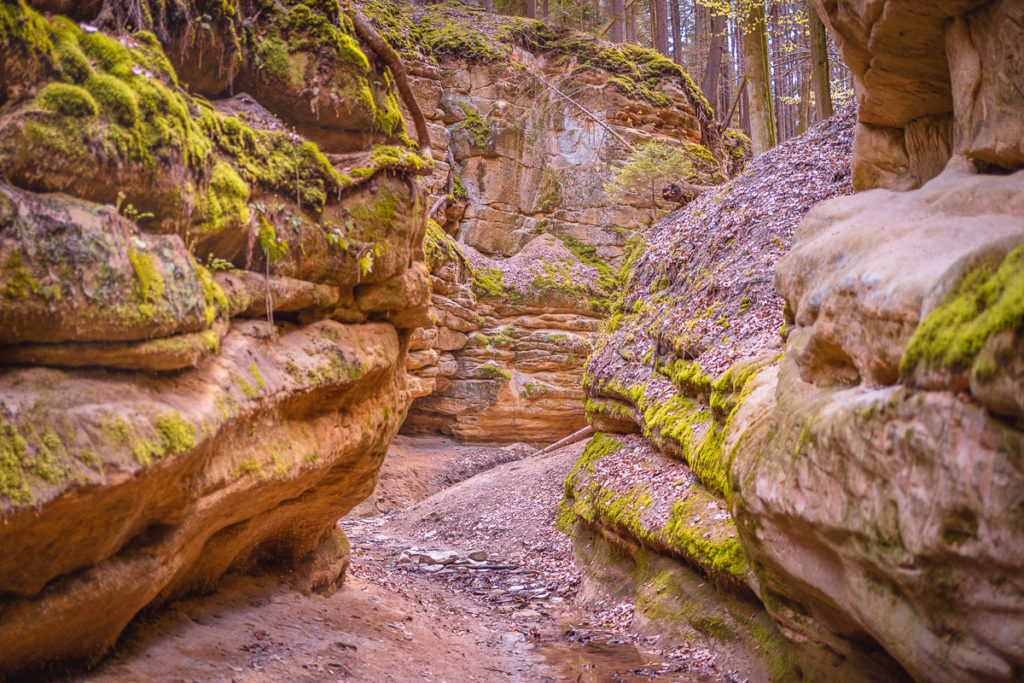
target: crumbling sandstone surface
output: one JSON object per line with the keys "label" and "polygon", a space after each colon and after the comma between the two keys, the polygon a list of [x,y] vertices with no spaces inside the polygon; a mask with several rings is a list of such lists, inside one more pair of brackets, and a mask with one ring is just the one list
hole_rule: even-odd
{"label": "crumbling sandstone surface", "polygon": [[437,326],[428,336],[422,332],[413,337],[408,367],[414,378],[429,381],[432,387],[415,401],[403,429],[411,433],[442,432],[467,442],[512,442],[516,440],[539,444],[551,443],[585,425],[580,386],[585,361],[603,315],[596,307],[602,294],[596,267],[581,263],[558,239],[548,234],[537,237],[512,259],[492,260],[435,229],[428,239],[428,259],[432,264],[432,306]]}
{"label": "crumbling sandstone surface", "polygon": [[[334,522],[373,490],[381,460],[410,405],[405,366],[410,332],[430,322],[427,270],[423,262],[426,198],[414,175],[431,167],[410,148],[390,81],[372,53],[363,51],[338,7],[281,2],[258,13],[249,3],[141,3],[101,3],[73,4],[40,0],[37,11],[16,2],[0,7],[0,103],[4,120],[0,141],[0,374],[0,676],[52,661],[97,659],[139,611],[190,591],[212,589],[224,572],[278,567],[305,590],[333,590],[348,564],[348,544]],[[148,31],[123,32],[125,23]]]}

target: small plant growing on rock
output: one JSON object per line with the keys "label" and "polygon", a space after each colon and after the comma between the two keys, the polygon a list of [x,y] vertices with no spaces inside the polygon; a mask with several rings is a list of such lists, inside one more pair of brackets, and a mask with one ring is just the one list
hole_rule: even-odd
{"label": "small plant growing on rock", "polygon": [[273,300],[271,295],[269,281],[272,265],[278,262],[288,253],[289,247],[287,242],[277,237],[276,229],[268,218],[268,208],[262,204],[254,204],[250,207],[257,224],[256,230],[250,232],[250,239],[247,252],[247,268],[251,262],[251,250],[254,241],[258,240],[265,257],[265,290],[267,317],[269,323],[273,324]]}
{"label": "small plant growing on rock", "polygon": [[651,209],[651,217],[648,225],[652,225],[657,216],[658,201],[662,187],[668,183],[691,176],[694,171],[693,163],[686,150],[668,145],[660,141],[650,141],[636,146],[623,166],[616,171],[613,182],[606,184],[605,190],[613,201],[625,201],[640,196]]}

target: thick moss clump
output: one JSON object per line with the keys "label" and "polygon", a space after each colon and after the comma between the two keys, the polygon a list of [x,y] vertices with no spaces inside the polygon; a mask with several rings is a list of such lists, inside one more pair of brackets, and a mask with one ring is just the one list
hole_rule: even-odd
{"label": "thick moss clump", "polygon": [[219,162],[214,166],[205,199],[206,203],[205,207],[206,219],[203,226],[204,231],[214,233],[235,225],[240,225],[248,221],[250,217],[248,202],[250,194],[250,188],[238,175],[232,166],[223,162]]}
{"label": "thick moss clump", "polygon": [[425,262],[429,271],[434,272],[441,264],[459,259],[468,266],[468,264],[459,248],[458,243],[449,235],[443,231],[436,221],[428,218],[424,241]]}
{"label": "thick moss clump", "polygon": [[730,429],[731,422],[743,399],[752,388],[750,382],[769,362],[768,358],[761,357],[738,363],[728,369],[720,378],[713,380],[702,371],[698,363],[678,360],[671,366],[659,365],[657,370],[671,379],[680,393],[667,396],[648,391],[646,385],[623,385],[614,381],[590,388],[601,394],[615,396],[635,407],[634,412],[621,403],[609,405],[608,400],[588,406],[588,414],[606,413],[610,410],[638,422],[643,434],[652,444],[685,461],[709,491],[727,498],[731,491],[729,472],[734,453],[727,453],[724,448],[725,438]]}
{"label": "thick moss clump", "polygon": [[70,117],[81,118],[95,117],[98,112],[97,103],[88,90],[78,86],[62,83],[50,83],[42,91],[37,100],[40,107],[51,110]]}
{"label": "thick moss clump", "polygon": [[473,275],[473,291],[480,295],[495,298],[501,297],[506,292],[506,286],[503,280],[501,271],[491,268],[482,268],[474,270]]}
{"label": "thick moss clump", "polygon": [[1008,253],[1000,263],[987,263],[979,266],[966,275],[944,302],[927,316],[918,326],[903,356],[900,367],[905,376],[918,369],[964,371],[970,369],[988,339],[1001,332],[1024,330],[1024,245]]}

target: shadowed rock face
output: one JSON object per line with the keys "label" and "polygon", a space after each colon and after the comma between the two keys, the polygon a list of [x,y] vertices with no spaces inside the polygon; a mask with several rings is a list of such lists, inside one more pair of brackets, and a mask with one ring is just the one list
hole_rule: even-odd
{"label": "shadowed rock face", "polygon": [[[0,139],[0,319],[0,635],[0,676],[54,660],[92,660],[102,655],[138,611],[190,591],[213,589],[222,573],[280,566],[304,590],[333,590],[348,563],[347,541],[334,522],[372,491],[383,455],[409,409],[405,362],[410,332],[429,322],[427,270],[422,260],[426,194],[411,175],[429,166],[402,143],[400,112],[382,72],[349,32],[344,17],[303,8],[270,9],[243,23],[246,4],[145,3],[148,33],[122,34],[75,23],[93,20],[99,6],[39,1],[48,16],[11,2],[0,7],[0,99],[6,123]],[[103,3],[113,8],[113,24],[131,21],[134,3]],[[244,84],[250,94],[215,99]]]}
{"label": "shadowed rock face", "polygon": [[857,190],[883,187],[906,190],[918,186],[940,173],[952,155],[963,155],[981,168],[1013,170],[1024,166],[1024,125],[1019,114],[1024,103],[1024,6],[1014,0],[899,1],[895,0],[865,1],[815,0],[854,75],[860,115],[854,162],[854,185]]}

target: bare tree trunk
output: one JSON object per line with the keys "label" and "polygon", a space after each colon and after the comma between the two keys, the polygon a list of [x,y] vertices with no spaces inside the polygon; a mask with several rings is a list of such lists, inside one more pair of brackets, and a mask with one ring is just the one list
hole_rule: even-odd
{"label": "bare tree trunk", "polygon": [[710,39],[706,64],[701,83],[701,88],[707,100],[716,111],[721,111],[718,101],[719,89],[719,80],[721,71],[723,36],[726,20],[726,16],[713,9],[709,9]]}
{"label": "bare tree trunk", "polygon": [[536,19],[536,0],[525,0],[525,15],[527,18]]}
{"label": "bare tree trunk", "polygon": [[813,88],[815,95],[817,116],[820,121],[834,114],[830,88],[830,69],[828,57],[826,36],[823,24],[816,10],[812,0],[808,0],[807,9],[809,20],[811,51],[811,60]]}
{"label": "bare tree trunk", "polygon": [[667,13],[666,0],[651,0],[651,9],[652,21],[654,28],[652,35],[656,51],[665,56],[669,56],[668,44],[667,17]]}
{"label": "bare tree trunk", "polygon": [[549,0],[542,0],[542,18],[545,22],[549,22]]}
{"label": "bare tree trunk", "polygon": [[708,9],[698,0],[694,0],[694,10],[695,16],[693,38],[694,53],[693,58],[693,74],[703,74],[707,59],[707,40],[709,31],[707,17]]}
{"label": "bare tree trunk", "polygon": [[612,22],[610,32],[610,38],[612,42],[622,44],[625,40],[626,36],[625,31],[624,0],[611,0],[609,5],[611,17],[610,18]]}
{"label": "bare tree trunk", "polygon": [[810,103],[812,80],[809,69],[805,68],[801,82],[800,92],[799,115],[794,133],[797,135],[804,133],[810,125],[812,116]]}
{"label": "bare tree trunk", "polygon": [[771,84],[769,68],[765,10],[762,0],[754,0],[748,4],[743,20],[744,26],[744,55],[748,80],[749,110],[751,122],[751,138],[754,156],[759,155],[776,145],[774,113],[772,103]]}
{"label": "bare tree trunk", "polygon": [[637,44],[636,21],[636,7],[635,2],[628,5],[625,14],[625,41],[633,44]]}
{"label": "bare tree trunk", "polygon": [[672,57],[674,62],[679,65],[684,65],[682,46],[680,19],[681,14],[679,4],[680,0],[669,0],[671,13],[672,27]]}

